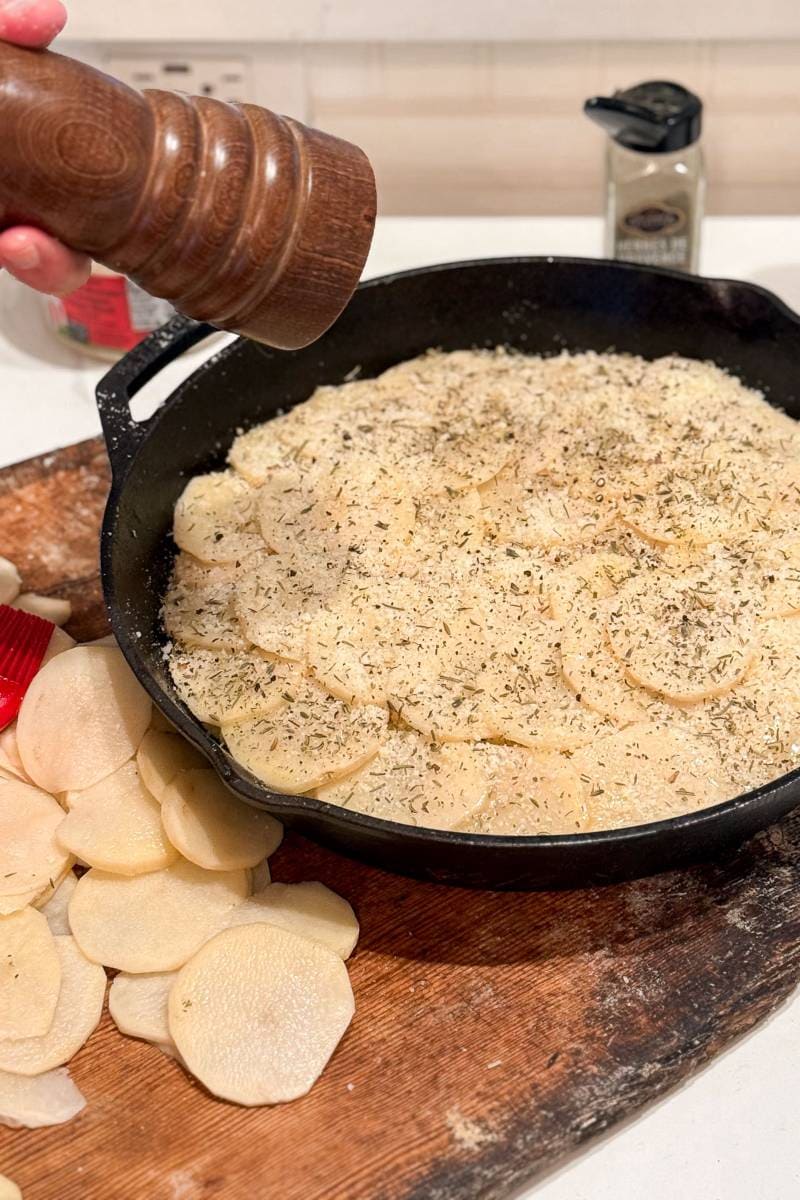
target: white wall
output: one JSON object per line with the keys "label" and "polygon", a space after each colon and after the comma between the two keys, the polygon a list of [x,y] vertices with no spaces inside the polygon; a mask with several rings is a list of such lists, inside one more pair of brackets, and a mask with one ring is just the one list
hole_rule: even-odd
{"label": "white wall", "polygon": [[670,0],[660,5],[635,0],[222,0],[139,0],[134,4],[124,4],[119,0],[69,0],[71,37],[88,41],[124,38],[148,40],[169,38],[220,41],[432,41],[607,40],[640,40],[649,38],[726,39],[778,39],[800,37],[800,8],[796,0],[761,0],[756,4],[722,0]]}

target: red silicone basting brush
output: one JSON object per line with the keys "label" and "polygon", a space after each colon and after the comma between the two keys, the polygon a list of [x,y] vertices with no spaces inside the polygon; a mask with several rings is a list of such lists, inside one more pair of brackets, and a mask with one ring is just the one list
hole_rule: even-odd
{"label": "red silicone basting brush", "polygon": [[0,605],[0,731],[10,724],[17,716],[22,700],[29,685],[39,668],[55,626],[52,622],[7,605]]}

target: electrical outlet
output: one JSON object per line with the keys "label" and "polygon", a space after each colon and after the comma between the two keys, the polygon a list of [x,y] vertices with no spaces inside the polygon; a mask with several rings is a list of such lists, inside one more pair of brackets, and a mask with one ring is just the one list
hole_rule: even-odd
{"label": "electrical outlet", "polygon": [[209,96],[219,99],[246,102],[253,100],[250,64],[245,58],[222,58],[177,54],[157,57],[147,57],[135,55],[112,55],[107,58],[105,65],[108,73],[139,90],[153,88]]}

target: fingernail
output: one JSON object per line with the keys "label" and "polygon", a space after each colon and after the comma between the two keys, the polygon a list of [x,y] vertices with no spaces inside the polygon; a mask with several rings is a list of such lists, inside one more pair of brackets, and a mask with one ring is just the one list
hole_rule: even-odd
{"label": "fingernail", "polygon": [[40,266],[41,260],[39,249],[32,241],[21,241],[17,243],[6,244],[2,250],[2,256],[7,266],[14,270],[30,270]]}

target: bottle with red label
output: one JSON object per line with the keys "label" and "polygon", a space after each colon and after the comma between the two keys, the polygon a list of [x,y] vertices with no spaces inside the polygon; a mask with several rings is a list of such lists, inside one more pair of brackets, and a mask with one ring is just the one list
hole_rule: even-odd
{"label": "bottle with red label", "polygon": [[588,99],[583,110],[610,135],[607,151],[607,213],[605,250],[607,257],[642,265],[659,266],[695,272],[698,264],[704,192],[704,173],[701,147],[702,103],[695,94],[675,82],[649,81],[610,96]]}
{"label": "bottle with red label", "polygon": [[116,360],[174,314],[174,310],[168,302],[151,296],[130,280],[98,264],[94,264],[91,276],[85,285],[65,297],[48,297],[48,306],[51,323],[56,333],[73,347],[98,358]]}

